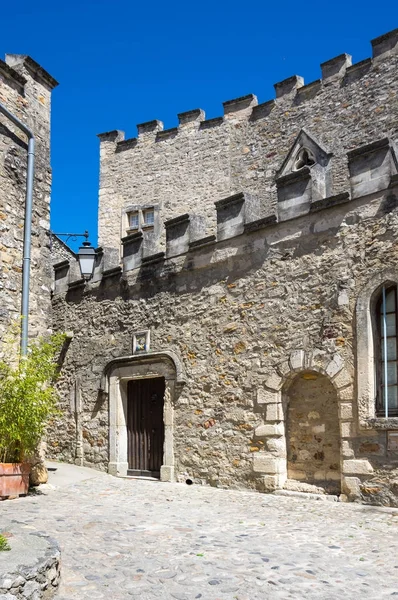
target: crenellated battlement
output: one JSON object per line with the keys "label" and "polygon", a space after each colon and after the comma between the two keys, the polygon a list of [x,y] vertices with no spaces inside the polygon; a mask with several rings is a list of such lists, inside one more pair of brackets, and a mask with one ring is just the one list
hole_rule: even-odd
{"label": "crenellated battlement", "polygon": [[[371,40],[372,50],[372,57],[353,64],[351,55],[344,53],[320,64],[322,78],[305,84],[303,76],[295,75],[274,84],[276,102],[288,99],[295,105],[312,98],[324,88],[334,84],[345,86],[362,77],[378,64],[380,60],[387,59],[398,52],[398,28]],[[205,120],[205,112],[201,109],[196,109],[177,114],[180,126],[164,130],[162,121],[154,120],[137,125],[138,138],[117,140],[117,152],[133,148],[139,139],[146,139],[150,136],[157,142],[161,142],[177,135],[179,131],[189,125],[204,129],[222,124],[230,119],[242,119],[246,118],[251,121],[267,117],[275,104],[275,99],[268,100],[259,104],[255,95],[250,94],[223,102],[223,116]],[[111,141],[113,132],[97,134],[101,141]]]}
{"label": "crenellated battlement", "polygon": [[[277,213],[279,221],[307,213],[310,204],[343,194],[349,190],[359,162],[348,154],[353,150],[387,137],[396,144],[398,140],[394,115],[398,110],[398,29],[372,41],[373,57],[353,64],[350,54],[343,53],[320,64],[321,78],[307,83],[298,74],[276,82],[274,99],[261,102],[252,94],[225,101],[222,116],[207,119],[204,111],[198,108],[178,114],[178,126],[166,129],[161,121],[154,120],[139,124],[137,137],[125,139],[123,131],[113,131],[100,134],[99,244],[109,253],[110,249],[120,256],[120,239],[129,236],[128,220],[132,211],[145,211],[151,206],[156,215],[155,229],[160,228],[156,252],[163,251],[167,254],[167,237],[173,229],[164,226],[180,214],[203,215],[206,220],[202,237],[220,236],[219,223],[222,201],[243,192],[247,211],[252,198],[256,200],[257,220]],[[295,166],[301,151],[310,152],[314,163],[307,169]],[[218,212],[214,210],[214,202],[221,202]],[[131,255],[131,265],[138,258]],[[149,242],[144,236],[143,247]]]}
{"label": "crenellated battlement", "polygon": [[[202,250],[206,252],[222,243],[257,231],[280,227],[286,222],[343,205],[350,211],[350,204],[359,199],[372,201],[377,195],[390,194],[398,188],[398,161],[395,147],[387,137],[351,150],[347,155],[350,174],[350,190],[336,195],[321,194],[313,181],[316,165],[283,175],[284,170],[289,164],[289,156],[276,180],[278,191],[278,203],[274,212],[265,216],[261,214],[261,203],[258,197],[242,192],[235,194],[214,202],[217,226],[216,235],[206,235],[206,221],[204,216],[186,213],[164,221],[166,245],[165,250],[159,252],[158,243],[161,231],[155,240],[153,231],[143,229],[121,238],[122,252],[121,265],[115,264],[115,255],[107,256],[101,248],[97,249],[92,284],[117,277],[126,276],[130,272],[150,269],[155,278],[169,273],[175,259],[183,259],[183,264],[192,265],[194,253]],[[77,264],[62,261],[54,266],[55,276],[55,293],[65,293],[86,284],[78,275]],[[327,162],[333,155],[324,151],[323,165],[327,167]],[[201,259],[197,260],[196,267],[208,265],[206,255],[205,262]],[[317,186],[319,182],[319,172],[315,176]],[[394,208],[398,201],[395,194]]]}

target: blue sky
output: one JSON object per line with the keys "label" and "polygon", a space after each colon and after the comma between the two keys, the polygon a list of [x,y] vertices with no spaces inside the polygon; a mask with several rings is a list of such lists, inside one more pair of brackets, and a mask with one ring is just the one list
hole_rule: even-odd
{"label": "blue sky", "polygon": [[344,52],[352,54],[354,63],[371,56],[370,40],[398,26],[397,0],[386,0],[379,4],[365,0],[323,2],[292,0],[281,2],[251,1],[188,2],[174,1],[137,2],[126,0],[70,0],[64,3],[53,0],[21,1],[2,5],[2,30],[0,40],[0,55],[7,53],[29,54],[61,83],[53,93],[52,118],[52,156],[53,180],[51,225],[55,232],[89,230],[92,243],[97,242],[97,212],[99,157],[97,133],[115,129],[125,130],[127,138],[136,136],[136,124],[157,118],[168,128],[177,125],[177,113],[196,108],[204,108],[207,118],[222,115],[222,101],[254,92],[261,103],[274,97],[273,84],[295,74],[302,75],[307,83],[320,77],[320,63]]}

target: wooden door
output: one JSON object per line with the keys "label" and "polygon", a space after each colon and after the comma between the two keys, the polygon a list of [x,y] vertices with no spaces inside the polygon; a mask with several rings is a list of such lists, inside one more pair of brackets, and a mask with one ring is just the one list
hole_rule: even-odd
{"label": "wooden door", "polygon": [[128,382],[128,407],[127,416],[129,475],[145,475],[158,477],[163,460],[164,429],[163,414],[165,383],[164,378],[155,378],[151,379],[132,380]]}

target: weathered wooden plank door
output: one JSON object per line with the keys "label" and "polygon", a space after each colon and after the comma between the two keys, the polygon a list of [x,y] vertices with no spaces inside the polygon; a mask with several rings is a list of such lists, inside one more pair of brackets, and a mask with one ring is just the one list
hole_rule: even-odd
{"label": "weathered wooden plank door", "polygon": [[163,414],[165,383],[164,378],[132,380],[128,382],[128,408],[127,415],[129,475],[145,475],[157,477],[160,475],[160,468],[163,462],[164,427]]}

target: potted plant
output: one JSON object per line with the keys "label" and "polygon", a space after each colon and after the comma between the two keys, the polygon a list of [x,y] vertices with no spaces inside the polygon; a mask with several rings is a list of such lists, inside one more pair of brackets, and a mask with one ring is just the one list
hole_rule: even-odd
{"label": "potted plant", "polygon": [[65,338],[64,334],[55,334],[47,339],[41,338],[30,345],[26,357],[16,357],[9,347],[10,341],[6,344],[0,364],[0,497],[16,496],[27,493],[29,485],[30,461],[35,455],[49,418],[56,412],[56,403],[57,395],[54,384],[59,371],[57,360]]}

